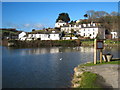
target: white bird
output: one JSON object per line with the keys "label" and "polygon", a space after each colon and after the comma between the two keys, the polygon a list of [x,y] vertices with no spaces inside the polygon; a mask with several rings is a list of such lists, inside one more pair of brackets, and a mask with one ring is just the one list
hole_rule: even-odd
{"label": "white bird", "polygon": [[62,58],[59,59],[62,60]]}

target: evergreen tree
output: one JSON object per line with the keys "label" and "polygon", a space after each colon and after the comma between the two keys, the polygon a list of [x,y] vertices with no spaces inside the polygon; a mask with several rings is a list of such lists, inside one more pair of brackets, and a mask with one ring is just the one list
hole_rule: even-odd
{"label": "evergreen tree", "polygon": [[68,13],[60,13],[57,19],[56,20],[57,23],[60,19],[61,20],[65,22],[68,23],[70,20]]}

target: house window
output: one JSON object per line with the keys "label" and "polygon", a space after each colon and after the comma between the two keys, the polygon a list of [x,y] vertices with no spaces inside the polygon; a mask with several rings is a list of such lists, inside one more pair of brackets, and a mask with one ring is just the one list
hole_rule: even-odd
{"label": "house window", "polygon": [[84,35],[85,37],[85,32]]}
{"label": "house window", "polygon": [[48,38],[50,38],[50,35],[48,35]]}
{"label": "house window", "polygon": [[37,40],[41,40],[41,38],[37,38]]}

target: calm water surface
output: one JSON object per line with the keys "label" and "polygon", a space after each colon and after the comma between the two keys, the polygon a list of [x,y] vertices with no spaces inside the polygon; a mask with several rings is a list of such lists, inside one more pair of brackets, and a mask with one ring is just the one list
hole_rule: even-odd
{"label": "calm water surface", "polygon": [[[93,61],[93,48],[91,47],[61,47],[43,48],[39,48],[21,49],[14,49],[5,47],[1,47],[2,49],[2,84],[3,88],[63,88],[70,87],[71,85],[71,81],[73,73],[73,69],[78,65],[89,61]],[[106,48],[104,51],[104,53],[111,52],[114,56],[114,58],[118,58],[118,54],[120,51],[118,48]]]}

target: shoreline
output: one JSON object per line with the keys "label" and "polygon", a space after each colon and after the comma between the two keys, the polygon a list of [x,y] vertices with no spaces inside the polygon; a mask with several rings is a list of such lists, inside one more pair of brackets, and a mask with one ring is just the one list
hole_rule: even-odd
{"label": "shoreline", "polygon": [[[13,47],[18,48],[30,48],[45,47],[58,47],[62,46],[67,47],[75,47],[79,46],[86,47],[94,47],[94,46],[93,42],[88,42],[90,41],[86,42],[83,42],[79,40],[55,40],[51,41],[53,40],[49,40],[39,41],[40,40],[32,41],[27,41],[13,40],[8,41],[10,40],[2,40],[1,44],[0,42],[1,46]],[[117,47],[115,46],[119,47],[120,43],[115,43],[109,44],[111,43],[106,44],[105,42],[104,47]]]}

